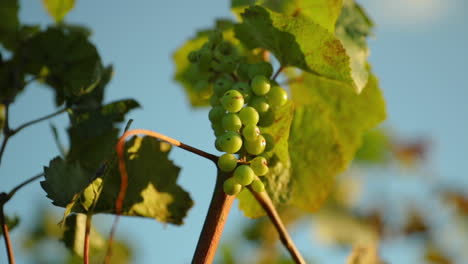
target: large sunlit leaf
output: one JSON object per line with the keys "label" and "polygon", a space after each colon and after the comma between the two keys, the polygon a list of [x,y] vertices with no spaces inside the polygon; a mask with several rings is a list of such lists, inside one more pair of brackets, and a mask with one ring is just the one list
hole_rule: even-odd
{"label": "large sunlit leaf", "polygon": [[75,0],[43,0],[43,4],[46,10],[49,14],[55,21],[56,23],[61,22],[68,12],[72,10],[74,6],[75,2]]}
{"label": "large sunlit leaf", "polygon": [[344,48],[341,43],[333,34],[323,27],[304,17],[294,17],[274,12],[259,6],[254,6],[245,10],[242,14],[243,23],[235,25],[236,37],[247,47],[251,49],[258,48],[263,48],[271,51],[283,66],[294,66],[309,72],[356,87],[356,85],[351,75],[350,60]]}
{"label": "large sunlit leaf", "polygon": [[310,74],[304,74],[303,80],[291,84],[293,99],[297,106],[291,129],[289,145],[294,183],[292,198],[293,203],[306,210],[313,211],[320,207],[330,191],[336,175],[345,169],[353,158],[356,151],[361,144],[363,133],[372,128],[385,119],[385,104],[376,78],[372,76],[362,94],[356,94],[345,85]]}
{"label": "large sunlit leaf", "polygon": [[336,34],[344,46],[348,55],[350,58],[351,74],[356,84],[357,91],[361,92],[366,85],[369,77],[367,69],[367,60],[369,55],[369,51],[367,45],[367,37],[372,33],[373,23],[364,11],[359,4],[355,3],[354,0],[345,0],[341,14],[336,25]]}

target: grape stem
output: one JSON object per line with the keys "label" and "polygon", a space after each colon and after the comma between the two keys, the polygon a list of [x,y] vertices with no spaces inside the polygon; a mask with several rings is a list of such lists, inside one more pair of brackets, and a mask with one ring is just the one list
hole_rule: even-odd
{"label": "grape stem", "polygon": [[226,222],[235,197],[225,194],[223,190],[223,183],[228,177],[228,175],[223,174],[218,171],[215,187],[208,211],[197,245],[192,261],[192,264],[211,264],[215,256],[219,242],[223,232],[224,228]]}
{"label": "grape stem", "polygon": [[284,246],[288,251],[293,259],[294,259],[295,263],[302,264],[306,263],[299,251],[292,240],[280,217],[267,192],[255,192],[250,185],[248,188],[250,192],[251,192],[267,214],[274,226],[277,231],[281,241]]}
{"label": "grape stem", "polygon": [[272,79],[272,80],[276,80],[276,79],[281,72],[283,71],[284,67],[285,66],[280,66],[273,76]]}

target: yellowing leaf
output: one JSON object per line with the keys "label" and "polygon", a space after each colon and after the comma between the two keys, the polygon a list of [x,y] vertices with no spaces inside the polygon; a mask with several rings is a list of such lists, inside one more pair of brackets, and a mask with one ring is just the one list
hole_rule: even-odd
{"label": "yellowing leaf", "polygon": [[75,2],[75,0],[43,0],[43,4],[46,10],[49,14],[57,23],[62,21],[66,14],[73,9]]}

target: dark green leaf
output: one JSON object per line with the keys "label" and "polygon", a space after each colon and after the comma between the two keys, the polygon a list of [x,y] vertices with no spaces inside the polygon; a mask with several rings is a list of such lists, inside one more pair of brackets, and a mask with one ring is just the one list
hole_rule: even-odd
{"label": "dark green leaf", "polygon": [[10,60],[0,63],[0,102],[13,102],[18,94],[23,91],[24,87],[24,72],[20,70],[19,64],[15,61]]}
{"label": "dark green leaf", "polygon": [[15,35],[19,25],[18,16],[19,4],[17,0],[2,0],[0,3],[0,16],[1,20],[0,27],[0,43],[7,47],[9,44],[4,42],[12,38],[10,36]]}
{"label": "dark green leaf", "polygon": [[243,23],[235,25],[235,29],[236,37],[247,47],[251,49],[258,48],[263,48],[271,51],[283,66],[294,66],[299,68],[331,79],[340,81],[355,87],[355,84],[351,76],[349,57],[347,55],[344,48],[339,40],[325,28],[303,17],[294,17],[273,12],[259,6],[255,6],[247,9],[242,13]]}
{"label": "dark green leaf", "polygon": [[61,22],[68,12],[72,9],[73,9],[75,2],[75,0],[43,0],[43,4],[46,10],[56,23]]}
{"label": "dark green leaf", "polygon": [[65,207],[74,199],[75,195],[79,193],[91,183],[93,179],[93,175],[84,170],[79,164],[72,164],[65,162],[61,157],[57,157],[51,160],[48,167],[44,167],[45,180],[40,183],[42,188],[46,191],[48,199],[51,199],[53,204],[61,207]]}
{"label": "dark green leaf", "polygon": [[[5,217],[5,222],[9,230],[7,231],[11,232],[15,227],[19,225],[20,221],[20,218],[18,216],[10,217],[8,215],[4,215]],[[0,230],[0,236],[4,235],[3,234],[3,232],[1,228]]]}
{"label": "dark green leaf", "polygon": [[51,27],[44,31],[36,34],[30,40],[25,42],[24,47],[24,59],[27,72],[36,75],[42,76],[46,83],[52,87],[56,93],[56,104],[59,105],[66,101],[70,104],[79,97],[92,91],[98,84],[101,78],[103,69],[100,57],[94,45],[90,43],[85,35],[78,31],[72,31],[60,26],[58,27]]}
{"label": "dark green leaf", "polygon": [[[176,182],[180,168],[167,158],[171,147],[166,143],[162,143],[155,139],[148,137],[135,137],[127,143],[127,159],[126,164],[129,177],[129,183],[124,202],[123,215],[137,216],[154,218],[161,222],[179,225],[183,223],[183,219],[193,204],[189,194],[180,187]],[[79,203],[75,203],[70,206],[74,212],[110,213],[115,213],[115,201],[120,189],[120,172],[119,174],[117,163],[114,163],[106,174],[101,178],[96,179],[88,188],[84,190]]]}
{"label": "dark green leaf", "polygon": [[331,189],[335,176],[347,167],[361,143],[363,133],[385,119],[385,104],[376,78],[372,76],[362,94],[356,94],[345,85],[309,74],[304,74],[302,82],[291,83],[293,98],[297,106],[291,129],[289,145],[292,165],[292,171],[294,180],[292,198],[293,203],[306,210],[315,210],[320,207]]}

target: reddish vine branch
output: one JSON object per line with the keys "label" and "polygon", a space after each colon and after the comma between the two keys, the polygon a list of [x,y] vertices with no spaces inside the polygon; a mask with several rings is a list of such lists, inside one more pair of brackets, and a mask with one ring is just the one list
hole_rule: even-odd
{"label": "reddish vine branch", "polygon": [[84,239],[83,256],[83,263],[85,264],[89,264],[89,253],[90,235],[91,226],[92,214],[90,213],[89,212],[86,216],[85,235]]}
{"label": "reddish vine branch", "polygon": [[[9,233],[8,227],[6,222],[3,207],[4,204],[3,201],[0,207],[0,222],[3,234],[5,244],[7,252],[8,258],[10,264],[15,264],[15,261],[13,249],[10,238]],[[2,196],[1,198],[3,199],[3,196],[6,196],[5,192],[0,194]]]}
{"label": "reddish vine branch", "polygon": [[235,197],[235,196],[226,195],[223,190],[223,184],[227,177],[225,175],[218,173],[213,194],[208,211],[197,245],[192,261],[192,264],[211,264],[215,256],[222,233]]}
{"label": "reddish vine branch", "polygon": [[279,215],[269,196],[266,192],[255,192],[249,185],[248,187],[249,191],[253,194],[256,199],[265,211],[275,227],[282,243],[288,251],[296,263],[300,264],[304,264],[306,263],[299,251],[292,240]]}

